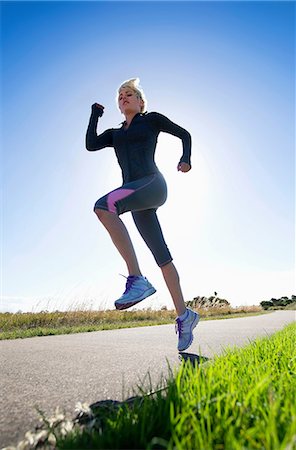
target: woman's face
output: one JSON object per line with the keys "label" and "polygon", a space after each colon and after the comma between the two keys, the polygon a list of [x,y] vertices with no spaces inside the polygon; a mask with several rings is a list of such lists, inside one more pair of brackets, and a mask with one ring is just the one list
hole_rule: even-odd
{"label": "woman's face", "polygon": [[136,113],[141,112],[141,107],[142,109],[143,102],[133,90],[129,88],[122,88],[119,92],[118,102],[119,108],[122,114],[132,113]]}

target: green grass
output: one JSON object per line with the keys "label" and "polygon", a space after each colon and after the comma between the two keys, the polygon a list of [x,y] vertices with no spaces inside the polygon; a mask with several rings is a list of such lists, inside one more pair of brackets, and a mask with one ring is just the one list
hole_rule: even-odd
{"label": "green grass", "polygon": [[129,402],[122,402],[117,405],[94,405],[89,413],[82,416],[71,431],[67,432],[65,424],[52,428],[50,435],[58,450],[75,449],[147,449],[210,450],[289,450],[296,449],[296,323],[287,326],[281,331],[269,337],[257,339],[244,348],[226,350],[223,355],[199,366],[189,361],[183,362],[178,370],[170,376],[165,389],[160,390],[153,395],[142,395]]}
{"label": "green grass", "polygon": [[[136,311],[119,311],[113,310],[101,311],[81,310],[61,312],[19,313],[0,313],[0,340],[7,339],[25,338],[29,337],[76,333],[125,328],[169,324],[174,322],[176,315],[175,310],[163,310],[155,311],[147,309]],[[261,308],[257,306],[252,307],[230,308],[213,308],[210,310],[199,310],[202,319],[213,318],[241,317],[252,314],[264,313]]]}

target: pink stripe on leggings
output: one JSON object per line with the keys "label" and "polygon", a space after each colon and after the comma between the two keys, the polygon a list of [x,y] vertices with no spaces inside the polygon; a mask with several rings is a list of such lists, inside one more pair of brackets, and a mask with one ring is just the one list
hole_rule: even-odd
{"label": "pink stripe on leggings", "polygon": [[135,190],[129,189],[117,189],[109,194],[107,199],[108,209],[110,212],[117,213],[115,204],[117,201],[129,196],[130,195],[134,192],[135,192]]}

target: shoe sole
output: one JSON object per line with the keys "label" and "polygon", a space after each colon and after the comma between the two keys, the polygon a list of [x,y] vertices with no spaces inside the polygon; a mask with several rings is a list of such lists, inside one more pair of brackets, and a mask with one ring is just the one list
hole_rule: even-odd
{"label": "shoe sole", "polygon": [[143,293],[141,297],[137,299],[130,302],[119,303],[115,302],[115,308],[118,310],[122,310],[127,309],[137,304],[142,301],[146,298],[152,295],[156,292],[156,289],[154,288],[150,288]]}
{"label": "shoe sole", "polygon": [[192,343],[194,338],[193,333],[193,329],[197,326],[200,319],[200,317],[198,313],[191,325],[190,330],[191,334],[191,338],[188,344],[188,345],[181,349],[178,348],[178,351],[181,352],[187,349]]}

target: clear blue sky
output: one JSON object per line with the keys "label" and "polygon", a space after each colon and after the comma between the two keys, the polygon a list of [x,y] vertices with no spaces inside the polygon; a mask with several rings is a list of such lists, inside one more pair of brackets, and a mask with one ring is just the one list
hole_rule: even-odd
{"label": "clear blue sky", "polygon": [[[116,88],[127,78],[139,77],[148,100],[148,111],[158,111],[190,131],[193,141],[192,156],[193,170],[187,174],[177,173],[176,166],[181,154],[181,141],[164,133],[160,136],[156,160],[168,183],[169,194],[167,202],[158,212],[167,242],[180,275],[186,301],[198,295],[212,295],[214,291],[234,305],[252,305],[271,298],[295,293],[294,274],[294,151],[295,3],[286,2],[2,2],[2,189],[3,193],[2,234],[2,311],[66,308],[75,305],[112,308],[114,299],[121,295],[126,281],[117,274],[126,274],[125,265],[113,247],[109,237],[92,212],[94,201],[122,183],[120,173],[112,148],[93,153],[85,151],[84,142],[91,104],[96,101],[105,105],[105,113],[100,123],[100,131],[117,126],[123,119],[115,104]],[[144,307],[173,306],[158,268],[136,231],[130,215],[121,216],[129,228],[144,273],[159,290],[154,299],[145,301]]]}

